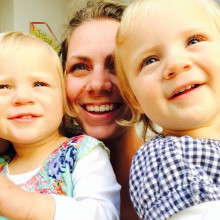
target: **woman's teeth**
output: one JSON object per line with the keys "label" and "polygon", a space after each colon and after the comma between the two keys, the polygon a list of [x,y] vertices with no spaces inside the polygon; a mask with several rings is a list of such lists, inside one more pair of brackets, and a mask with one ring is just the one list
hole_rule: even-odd
{"label": "woman's teeth", "polygon": [[90,105],[86,106],[85,105],[85,109],[90,112],[103,112],[112,111],[114,106],[112,105],[114,104],[109,104],[111,105],[94,105],[88,106]]}

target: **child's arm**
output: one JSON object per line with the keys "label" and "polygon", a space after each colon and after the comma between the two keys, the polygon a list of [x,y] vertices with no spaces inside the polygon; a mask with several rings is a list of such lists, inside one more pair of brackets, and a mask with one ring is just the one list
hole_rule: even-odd
{"label": "child's arm", "polygon": [[4,216],[11,219],[28,219],[41,220],[43,219],[48,220],[52,219],[59,220],[63,219],[68,220],[68,219],[93,220],[103,219],[108,220],[119,220],[120,191],[120,187],[116,180],[106,152],[101,146],[98,146],[93,149],[85,156],[79,160],[74,171],[73,178],[74,188],[73,197],[61,196],[51,196],[35,193],[25,191],[16,186],[4,177],[0,175],[0,215]]}
{"label": "child's arm", "polygon": [[38,220],[36,219],[43,220],[41,219],[53,220],[55,211],[55,204],[54,200],[52,196],[28,192],[23,190],[15,185],[4,176],[0,175],[0,216],[4,216],[10,219],[16,220],[17,219],[33,219]]}
{"label": "child's arm", "polygon": [[107,152],[99,145],[92,150],[78,162],[74,171],[73,177],[74,189],[73,194],[73,198],[68,197],[64,196],[55,196],[56,202],[56,211],[55,220],[65,219],[66,220],[76,219],[89,220],[119,220],[120,204],[120,186],[117,182],[109,160]]}

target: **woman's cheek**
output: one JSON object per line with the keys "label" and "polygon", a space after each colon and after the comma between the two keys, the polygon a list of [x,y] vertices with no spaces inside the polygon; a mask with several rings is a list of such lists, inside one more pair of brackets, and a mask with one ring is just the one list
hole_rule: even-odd
{"label": "woman's cheek", "polygon": [[66,85],[66,91],[67,97],[69,102],[74,103],[75,103],[77,99],[82,93],[85,87],[83,81],[75,77],[69,76],[68,78],[68,75],[65,79]]}

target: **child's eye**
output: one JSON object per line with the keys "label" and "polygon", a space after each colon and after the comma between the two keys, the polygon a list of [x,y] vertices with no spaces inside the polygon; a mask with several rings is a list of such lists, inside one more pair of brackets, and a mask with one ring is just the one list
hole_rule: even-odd
{"label": "child's eye", "polygon": [[158,59],[151,57],[152,58],[148,58],[146,61],[145,59],[145,65],[149,65],[158,61]]}
{"label": "child's eye", "polygon": [[34,85],[34,87],[43,87],[48,86],[48,84],[44,82],[35,82]]}
{"label": "child's eye", "polygon": [[204,36],[200,35],[193,35],[193,36],[189,38],[187,42],[187,46],[188,46],[199,43],[199,42],[207,40],[206,39]]}
{"label": "child's eye", "polygon": [[148,57],[142,61],[142,62],[139,67],[139,71],[140,71],[146,66],[148,66],[159,61],[160,60],[156,57],[154,56],[150,56]]}
{"label": "child's eye", "polygon": [[0,89],[10,89],[10,86],[6,84],[1,84],[0,87]]}
{"label": "child's eye", "polygon": [[145,66],[151,65],[152,64],[158,61],[159,61],[159,59],[154,57],[149,57],[145,59],[141,65],[141,69]]}

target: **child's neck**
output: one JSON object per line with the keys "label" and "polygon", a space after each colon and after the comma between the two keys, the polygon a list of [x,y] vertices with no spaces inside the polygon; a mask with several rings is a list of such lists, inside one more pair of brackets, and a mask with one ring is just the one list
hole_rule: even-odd
{"label": "child's neck", "polygon": [[220,126],[219,128],[215,126],[209,126],[205,127],[205,126],[203,127],[194,129],[184,130],[171,130],[165,129],[163,130],[163,134],[167,135],[171,135],[179,137],[182,136],[190,136],[194,138],[205,139],[209,139],[220,140]]}
{"label": "child's neck", "polygon": [[13,143],[16,153],[9,165],[10,174],[19,174],[27,172],[32,170],[42,165],[46,158],[57,148],[64,142],[68,139],[67,138],[62,136],[57,132],[54,133],[54,134],[49,137],[48,137],[43,140],[34,143],[26,144]]}

